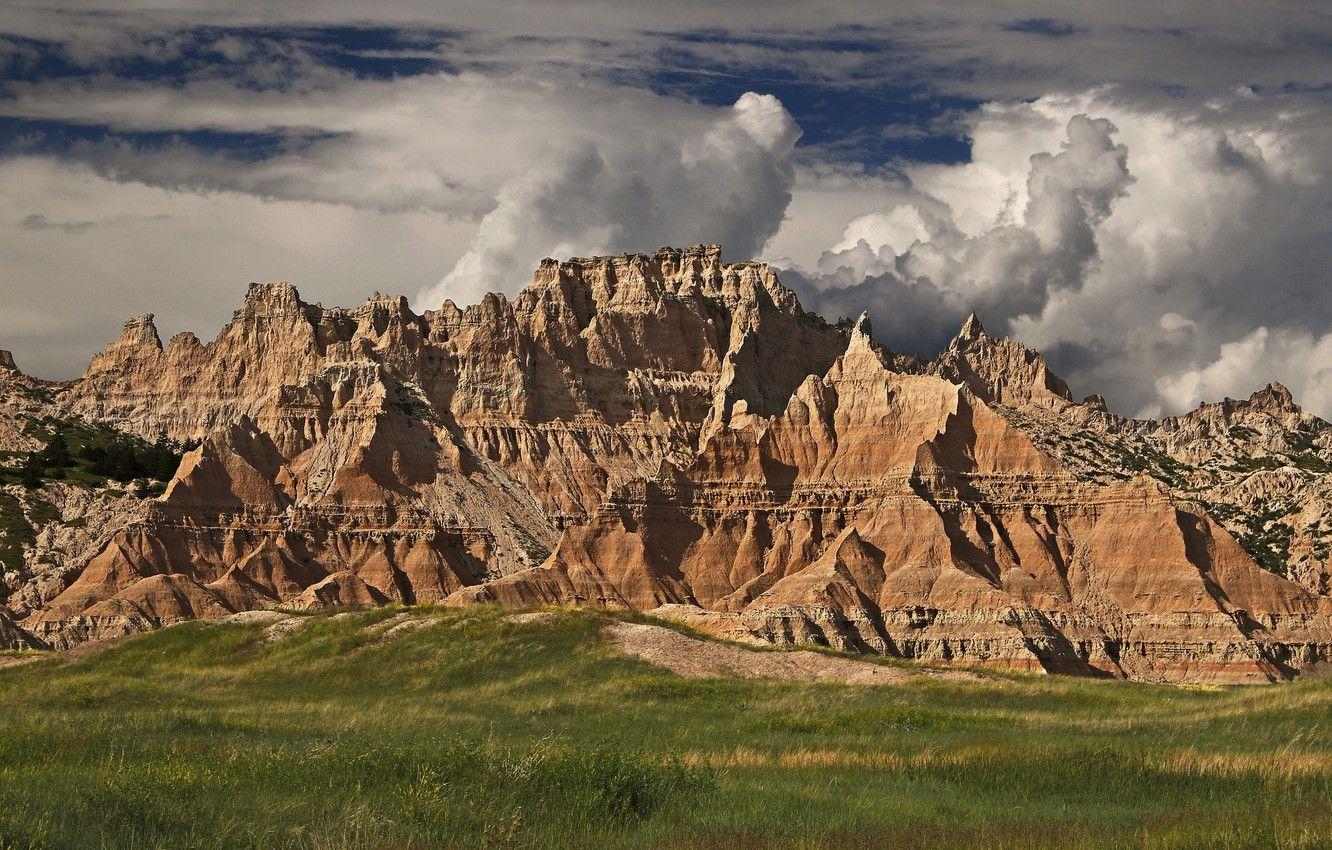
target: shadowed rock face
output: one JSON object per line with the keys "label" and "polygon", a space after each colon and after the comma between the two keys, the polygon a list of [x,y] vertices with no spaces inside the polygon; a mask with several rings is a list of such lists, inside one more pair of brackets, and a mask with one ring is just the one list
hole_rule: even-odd
{"label": "shadowed rock face", "polygon": [[[715,246],[653,254],[543,262],[530,286],[511,301],[495,294],[464,310],[450,303],[418,317],[403,299],[377,296],[355,310],[306,305],[289,284],[252,285],[242,308],[210,344],[183,333],[163,347],[149,315],[132,320],[79,381],[54,389],[49,413],[102,422],[148,437],[200,440],[160,498],[84,534],[87,557],[65,557],[59,574],[33,563],[10,597],[5,634],[57,646],[250,609],[406,602],[590,603],[659,611],[729,636],[1023,669],[1182,682],[1265,682],[1295,675],[1332,655],[1332,601],[1317,580],[1327,565],[1308,554],[1310,581],[1265,570],[1225,529],[1233,516],[1158,469],[1124,457],[1170,457],[1169,473],[1220,488],[1189,461],[1225,435],[1257,433],[1247,444],[1328,454],[1325,427],[1272,388],[1250,400],[1155,424],[1117,419],[1092,400],[1078,406],[1036,353],[986,335],[973,318],[938,360],[924,364],[878,347],[864,318],[854,327],[831,325],[805,312],[765,265],[723,263]],[[1324,484],[1261,484],[1298,500]],[[1089,433],[1121,453],[1083,451]],[[32,380],[6,368],[0,381]]]}
{"label": "shadowed rock face", "polygon": [[862,323],[824,377],[803,381],[782,413],[771,417],[739,415],[703,443],[694,461],[669,482],[616,491],[593,523],[569,531],[545,565],[456,593],[450,601],[528,604],[572,599],[649,610],[664,606],[714,631],[927,659],[1160,681],[1257,682],[1279,678],[1327,656],[1332,629],[1331,601],[1258,567],[1199,507],[1178,501],[1146,476],[1112,484],[1082,483],[966,387],[932,376],[892,372]]}

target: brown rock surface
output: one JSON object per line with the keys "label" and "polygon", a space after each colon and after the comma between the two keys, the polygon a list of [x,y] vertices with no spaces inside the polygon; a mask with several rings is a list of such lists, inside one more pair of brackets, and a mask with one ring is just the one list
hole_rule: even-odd
{"label": "brown rock surface", "polygon": [[1168,487],[1175,496],[1200,503],[1265,568],[1291,578],[1319,596],[1332,591],[1332,425],[1300,409],[1284,386],[1274,382],[1245,399],[1207,403],[1186,414],[1157,420],[1126,418],[1109,413],[1099,395],[1074,405],[1063,382],[1050,375],[1042,357],[1010,340],[994,341],[969,324],[938,360],[924,368],[961,380],[1083,480],[1112,483],[1144,472]]}
{"label": "brown rock surface", "polygon": [[53,398],[52,391],[56,385],[31,377],[18,370],[11,352],[0,349],[0,452],[27,452],[41,446],[24,428],[30,420],[42,415],[48,410]]}
{"label": "brown rock surface", "polygon": [[864,319],[823,379],[809,378],[795,390],[784,412],[770,417],[739,416],[705,440],[694,463],[673,479],[615,491],[596,520],[567,534],[545,565],[457,593],[456,602],[546,603],[563,599],[650,609],[669,603],[737,613],[737,626],[776,643],[812,643],[926,659],[1165,681],[1249,682],[1283,677],[1326,656],[1332,631],[1330,601],[1260,568],[1196,506],[1175,501],[1165,488],[1145,478],[1106,484],[1082,483],[968,389],[933,376],[895,373],[871,340]]}
{"label": "brown rock surface", "polygon": [[39,649],[47,647],[42,642],[18,626],[11,618],[7,612],[0,610],[0,649],[7,650]]}
{"label": "brown rock surface", "polygon": [[36,533],[2,600],[13,628],[56,646],[247,610],[413,602],[587,603],[659,611],[732,639],[812,644],[946,662],[1180,682],[1256,682],[1292,677],[1332,656],[1332,603],[1327,590],[1332,428],[1300,410],[1280,386],[1159,422],[1115,418],[1095,398],[1079,405],[1036,352],[986,334],[974,316],[940,358],[927,363],[893,354],[872,341],[867,321],[835,326],[805,312],[766,265],[722,262],[715,246],[543,263],[521,294],[415,314],[404,299],[377,295],[352,310],[305,303],[289,283],[252,285],[241,308],[211,343],[182,333],[163,346],[149,314],[132,320],[78,381],[55,386],[0,367],[0,437],[19,454],[40,447],[24,428],[41,415],[106,424],[149,439],[197,440],[159,499],[47,483],[60,518]]}

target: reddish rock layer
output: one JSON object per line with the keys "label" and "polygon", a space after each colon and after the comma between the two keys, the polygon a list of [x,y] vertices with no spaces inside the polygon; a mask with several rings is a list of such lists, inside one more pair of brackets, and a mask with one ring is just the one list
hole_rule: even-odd
{"label": "reddish rock layer", "polygon": [[[8,600],[9,632],[56,646],[250,609],[406,602],[591,603],[665,612],[729,636],[1014,668],[1182,682],[1256,682],[1294,676],[1332,654],[1332,601],[1317,580],[1321,514],[1285,578],[1257,562],[1227,531],[1238,516],[1209,494],[1224,481],[1198,461],[1225,436],[1257,450],[1327,452],[1323,426],[1274,390],[1159,424],[1112,418],[1095,399],[1078,405],[1036,352],[987,336],[974,317],[937,361],[894,356],[872,342],[867,321],[835,327],[805,312],[766,266],[722,263],[715,246],[684,251],[543,263],[523,293],[415,315],[403,299],[378,296],[350,311],[306,304],[289,284],[254,285],[233,319],[210,344],[183,333],[163,347],[149,315],[132,320],[78,382],[44,389],[47,412],[101,422],[148,437],[198,440],[161,498],[84,533],[87,556],[63,552],[58,573],[39,567],[37,547]],[[1255,505],[1279,496],[1317,514],[1319,486],[1287,476],[1242,482]],[[35,411],[8,406],[15,441]],[[0,383],[23,377],[5,366]]]}
{"label": "reddish rock layer", "polygon": [[[594,522],[567,533],[545,565],[458,592],[451,602],[497,601],[514,605],[573,600],[645,609],[682,604],[735,615],[724,625],[779,642],[813,643],[927,659],[1163,681],[1251,682],[1278,679],[1326,658],[1332,645],[1332,603],[1260,568],[1196,506],[1175,501],[1164,488],[1144,478],[1109,486],[1081,483],[966,388],[932,376],[906,375],[891,371],[863,328],[857,328],[846,351],[822,379],[810,378],[797,389],[783,413],[771,418],[738,416],[704,443],[694,463],[669,482],[617,490]],[[700,626],[716,628],[716,619],[700,616]]]}

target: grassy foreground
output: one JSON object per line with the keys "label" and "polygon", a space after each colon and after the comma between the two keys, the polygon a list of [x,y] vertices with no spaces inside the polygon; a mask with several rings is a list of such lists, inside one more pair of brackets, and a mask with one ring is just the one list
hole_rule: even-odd
{"label": "grassy foreground", "polygon": [[266,645],[259,626],[187,624],[75,660],[53,658],[0,670],[0,849],[242,847],[379,848],[457,846],[765,848],[772,847],[1052,846],[1306,847],[1332,846],[1332,681],[1310,681],[1280,687],[1203,691],[1054,677],[996,677],[972,684],[922,680],[879,688],[723,680],[685,680],[618,654],[602,640],[595,615],[570,611],[544,623],[513,623],[493,609],[421,611],[433,624],[383,641],[368,627],[395,613],[383,610],[318,620],[281,642]]}

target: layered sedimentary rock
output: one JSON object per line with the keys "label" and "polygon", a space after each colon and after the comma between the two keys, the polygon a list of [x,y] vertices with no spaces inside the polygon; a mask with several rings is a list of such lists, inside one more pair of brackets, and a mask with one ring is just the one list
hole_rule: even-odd
{"label": "layered sedimentary rock", "polygon": [[1158,419],[1135,419],[1112,415],[1098,395],[1074,404],[1064,383],[1050,373],[1042,357],[1012,341],[989,337],[973,318],[944,353],[925,368],[962,382],[1033,437],[1040,446],[1085,481],[1114,482],[1139,474],[1151,475],[1179,497],[1199,503],[1267,569],[1288,577],[1320,596],[1332,589],[1332,425],[1300,409],[1286,388],[1275,382],[1253,393],[1248,399],[1207,403],[1186,414]]}
{"label": "layered sedimentary rock", "polygon": [[411,389],[387,375],[377,362],[349,362],[322,366],[304,385],[279,387],[270,406],[256,414],[271,430],[263,430],[242,413],[235,423],[213,430],[184,459],[162,498],[150,504],[146,517],[118,529],[67,588],[24,621],[25,628],[49,643],[59,645],[181,620],[289,603],[303,606],[394,599],[406,602],[438,601],[463,585],[540,560],[554,540],[554,532],[532,495],[487,459],[476,457],[421,405]]}
{"label": "layered sedimentary rock", "polygon": [[694,462],[671,479],[617,490],[593,523],[567,533],[546,565],[461,591],[453,601],[528,604],[574,599],[646,610],[683,605],[735,614],[728,625],[777,642],[812,643],[926,659],[1165,681],[1267,682],[1326,659],[1332,640],[1331,601],[1260,568],[1199,506],[1175,500],[1165,488],[1145,477],[1109,484],[1082,482],[964,386],[937,377],[894,372],[861,325],[826,376],[807,378],[777,417],[738,416],[704,442]]}
{"label": "layered sedimentary rock", "polygon": [[[731,636],[956,662],[1162,681],[1253,682],[1287,678],[1326,661],[1332,651],[1332,603],[1326,589],[1326,462],[1332,458],[1326,424],[1302,412],[1279,388],[1159,423],[1113,418],[1095,398],[1078,405],[1038,355],[1009,340],[992,340],[973,317],[946,351],[929,363],[897,355],[873,342],[867,321],[833,326],[806,312],[766,265],[722,262],[716,247],[543,263],[521,294],[415,314],[404,299],[378,295],[353,310],[304,303],[290,284],[253,285],[232,321],[209,344],[183,333],[163,347],[150,315],[131,320],[79,381],[9,396],[10,432],[40,413],[111,426],[147,438],[197,441],[160,497],[146,500],[46,485],[72,516],[100,501],[123,506],[78,538],[42,531],[60,569],[42,567],[35,542],[6,600],[10,638],[57,646],[255,608],[415,602],[587,603],[658,611]],[[1276,563],[1245,536],[1275,498],[1309,516]],[[7,365],[0,384],[20,380]]]}

